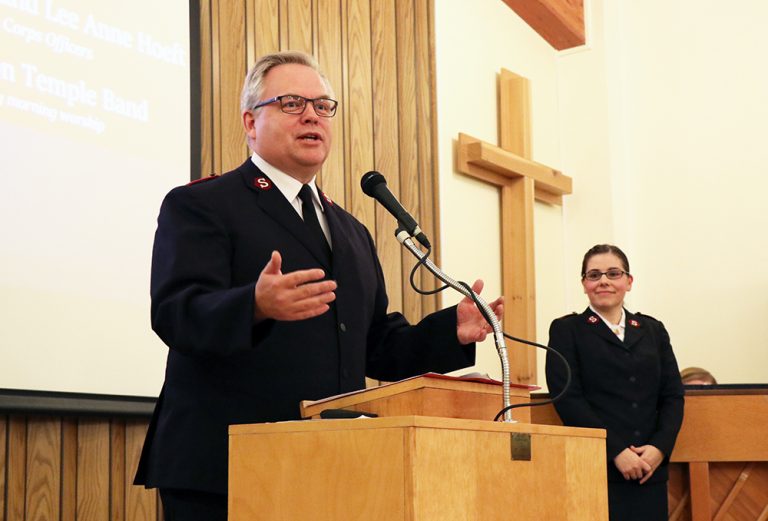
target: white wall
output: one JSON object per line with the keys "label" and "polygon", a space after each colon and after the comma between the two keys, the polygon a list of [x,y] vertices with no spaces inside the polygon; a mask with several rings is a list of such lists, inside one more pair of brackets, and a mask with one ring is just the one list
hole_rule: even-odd
{"label": "white wall", "polygon": [[[532,91],[533,133],[532,159],[557,168],[561,165],[558,125],[557,53],[500,0],[477,0],[470,4],[457,0],[437,0],[435,4],[438,134],[440,183],[442,267],[452,277],[472,283],[476,278],[483,278],[486,283],[485,295],[489,301],[501,293],[499,198],[497,189],[454,171],[454,143],[460,132],[497,144],[497,74],[503,67],[530,79]],[[536,248],[541,260],[537,274],[539,288],[561,288],[563,283],[562,262],[561,213],[559,208],[536,205],[536,227],[550,229],[551,233],[537,235]],[[492,341],[487,341],[479,350],[476,370],[500,377],[499,362]],[[546,291],[553,297],[540,299],[543,306],[562,299],[562,291]],[[459,296],[445,291],[442,299],[445,305],[458,302]],[[554,308],[563,308],[560,302]]]}
{"label": "white wall", "polygon": [[[636,282],[626,306],[661,318],[668,327],[681,366],[700,365],[711,369],[722,382],[768,382],[768,322],[762,318],[768,313],[766,261],[768,212],[761,209],[760,193],[768,187],[764,173],[768,153],[759,141],[766,133],[768,78],[762,66],[760,21],[768,17],[768,3],[744,2],[738,8],[691,0],[630,2],[595,0],[587,2],[587,46],[558,54],[499,0],[476,0],[468,11],[462,1],[436,0],[436,28],[439,161],[441,189],[442,264],[448,273],[466,280],[481,276],[487,280],[489,298],[499,293],[498,197],[495,190],[454,171],[453,149],[459,131],[496,143],[496,72],[505,67],[532,80],[533,159],[562,170],[574,179],[574,193],[566,198],[562,209],[539,204],[536,208],[537,339],[546,343],[548,323],[555,317],[586,307],[578,277],[582,254],[595,243],[614,242],[627,251]],[[492,345],[483,346],[477,369],[498,376],[498,363]],[[538,382],[543,383],[541,356]],[[446,305],[457,298],[445,296]]]}
{"label": "white wall", "polygon": [[613,29],[608,41],[610,90],[623,93],[612,100],[611,113],[622,132],[622,149],[615,149],[625,182],[615,198],[616,213],[624,219],[617,231],[632,238],[630,256],[636,278],[631,303],[633,309],[643,310],[662,319],[670,330],[680,365],[700,365],[712,370],[721,382],[768,382],[768,271],[768,215],[762,195],[768,188],[768,149],[764,142],[768,127],[768,74],[765,68],[764,26],[768,13],[768,2],[746,1],[730,4],[684,0],[673,2],[654,0],[641,2],[610,2],[605,25]]}

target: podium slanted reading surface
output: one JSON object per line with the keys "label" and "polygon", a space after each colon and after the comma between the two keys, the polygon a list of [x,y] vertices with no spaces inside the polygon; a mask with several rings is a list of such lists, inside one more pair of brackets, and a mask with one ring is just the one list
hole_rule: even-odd
{"label": "podium slanted reading surface", "polygon": [[[391,416],[414,415],[485,420],[492,420],[503,406],[502,389],[501,382],[485,378],[459,378],[433,373],[429,373],[419,376],[384,385],[321,400],[301,402],[301,415],[305,418],[319,418],[322,411],[328,409],[344,409],[354,411],[373,413],[379,416]],[[510,390],[510,403],[515,404],[530,402],[530,391],[539,387],[512,383]],[[526,407],[513,410],[513,419],[520,422],[530,422],[530,409]]]}

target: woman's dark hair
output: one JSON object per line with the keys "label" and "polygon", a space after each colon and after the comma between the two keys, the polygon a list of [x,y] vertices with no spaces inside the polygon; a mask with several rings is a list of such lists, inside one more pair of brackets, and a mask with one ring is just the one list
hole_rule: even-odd
{"label": "woman's dark hair", "polygon": [[586,269],[589,259],[595,255],[604,254],[615,254],[621,261],[623,270],[629,275],[630,271],[628,258],[620,248],[614,245],[606,244],[598,244],[589,249],[584,256],[581,269],[581,276],[584,277],[586,273]]}

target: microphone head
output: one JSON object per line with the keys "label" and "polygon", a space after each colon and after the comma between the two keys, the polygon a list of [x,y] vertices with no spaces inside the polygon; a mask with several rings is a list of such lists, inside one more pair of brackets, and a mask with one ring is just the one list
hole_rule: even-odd
{"label": "microphone head", "polygon": [[373,197],[374,191],[377,186],[381,184],[386,185],[386,181],[383,175],[376,171],[369,171],[361,177],[361,187],[364,193],[369,196]]}

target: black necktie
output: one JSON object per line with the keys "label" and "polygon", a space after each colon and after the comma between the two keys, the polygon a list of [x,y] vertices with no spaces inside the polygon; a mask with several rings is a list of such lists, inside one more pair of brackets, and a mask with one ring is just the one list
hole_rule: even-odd
{"label": "black necktie", "polygon": [[299,193],[299,197],[302,202],[302,208],[303,220],[310,230],[310,234],[319,245],[330,263],[332,256],[331,250],[328,242],[319,222],[312,196],[312,191],[309,185],[304,184]]}

